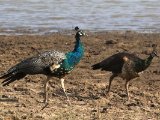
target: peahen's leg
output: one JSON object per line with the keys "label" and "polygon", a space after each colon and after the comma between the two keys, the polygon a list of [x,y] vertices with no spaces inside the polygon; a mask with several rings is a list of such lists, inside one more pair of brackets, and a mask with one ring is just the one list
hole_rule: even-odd
{"label": "peahen's leg", "polygon": [[128,99],[128,102],[130,100],[129,91],[128,92],[129,88],[128,90],[129,84],[129,80],[126,80],[125,86]]}
{"label": "peahen's leg", "polygon": [[[117,74],[113,74],[110,78],[109,80],[109,84],[107,93],[111,92],[110,91],[111,84],[114,78],[117,77]],[[106,87],[107,89],[107,86]]]}
{"label": "peahen's leg", "polygon": [[64,85],[64,79],[63,78],[59,79],[61,80],[61,85],[65,95],[68,101],[69,105],[71,105],[69,98],[66,93]]}
{"label": "peahen's leg", "polygon": [[48,104],[48,89],[47,91],[48,85],[48,81],[49,81],[51,77],[49,76],[47,76],[47,78],[44,83],[44,101],[45,105],[43,106],[42,111]]}

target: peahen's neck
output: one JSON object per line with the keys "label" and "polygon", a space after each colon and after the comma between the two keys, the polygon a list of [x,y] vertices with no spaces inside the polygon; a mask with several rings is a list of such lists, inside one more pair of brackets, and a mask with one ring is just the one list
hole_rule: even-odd
{"label": "peahen's neck", "polygon": [[144,64],[145,62],[144,69],[144,70],[149,67],[152,61],[153,57],[152,55],[149,55],[149,57],[143,61],[145,61]]}
{"label": "peahen's neck", "polygon": [[71,52],[66,53],[66,54],[68,65],[73,67],[77,64],[78,64],[82,57],[83,57],[84,53],[84,48],[82,43],[80,39],[80,37],[76,37],[76,41],[75,46],[73,51]]}
{"label": "peahen's neck", "polygon": [[137,72],[139,72],[143,71],[149,67],[152,61],[153,57],[152,55],[149,55],[149,57],[145,59],[140,62],[138,62],[137,67]]}

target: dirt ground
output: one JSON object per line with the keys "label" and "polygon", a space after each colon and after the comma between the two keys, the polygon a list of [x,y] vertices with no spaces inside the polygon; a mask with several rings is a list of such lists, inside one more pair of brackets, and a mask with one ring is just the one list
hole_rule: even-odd
{"label": "dirt ground", "polygon": [[[91,65],[100,61],[118,52],[126,50],[136,54],[140,57],[145,59],[152,50],[151,45],[153,44],[157,44],[158,53],[160,53],[160,33],[140,33],[129,31],[123,32],[119,31],[101,32],[88,32],[87,32],[89,36],[81,38],[85,46],[85,56],[72,72],[65,78],[65,86],[72,105],[68,107],[67,101],[60,86],[60,81],[56,78],[50,79],[49,94],[49,105],[44,110],[40,110],[45,103],[42,103],[44,94],[43,89],[43,83],[46,78],[44,75],[38,75],[28,76],[5,87],[0,86],[0,120],[160,120],[160,61],[158,58],[154,58],[149,68],[138,78],[130,82],[129,90],[131,95],[131,100],[127,102],[127,98],[124,86],[125,81],[120,78],[115,78],[111,87],[111,91],[109,95],[105,96],[101,93],[105,90],[106,84],[108,88],[108,80],[111,74],[111,73],[98,70],[96,71],[91,70]],[[49,35],[34,35],[30,36],[28,35],[10,36],[0,35],[0,72],[4,72],[17,63],[26,58],[47,50],[53,49],[65,52],[73,50],[75,39],[74,34],[57,33]]]}

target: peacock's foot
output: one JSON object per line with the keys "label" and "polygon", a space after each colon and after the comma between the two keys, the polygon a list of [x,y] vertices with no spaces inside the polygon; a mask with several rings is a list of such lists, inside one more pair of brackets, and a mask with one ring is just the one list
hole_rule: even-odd
{"label": "peacock's foot", "polygon": [[108,96],[109,95],[109,91],[103,90],[101,94],[101,96]]}
{"label": "peacock's foot", "polygon": [[43,107],[40,109],[42,110],[48,106],[49,105],[48,101],[47,103],[45,103]]}

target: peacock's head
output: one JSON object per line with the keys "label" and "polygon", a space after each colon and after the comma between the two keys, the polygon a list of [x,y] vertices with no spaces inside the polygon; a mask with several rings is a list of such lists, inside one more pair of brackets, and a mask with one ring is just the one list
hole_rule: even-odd
{"label": "peacock's head", "polygon": [[88,36],[86,33],[81,30],[80,30],[78,26],[76,26],[75,29],[77,32],[75,36],[75,38],[78,38],[82,36]]}
{"label": "peacock's head", "polygon": [[157,49],[156,51],[157,45],[156,44],[152,44],[153,52],[152,50],[151,56],[154,57],[159,57],[157,53]]}

